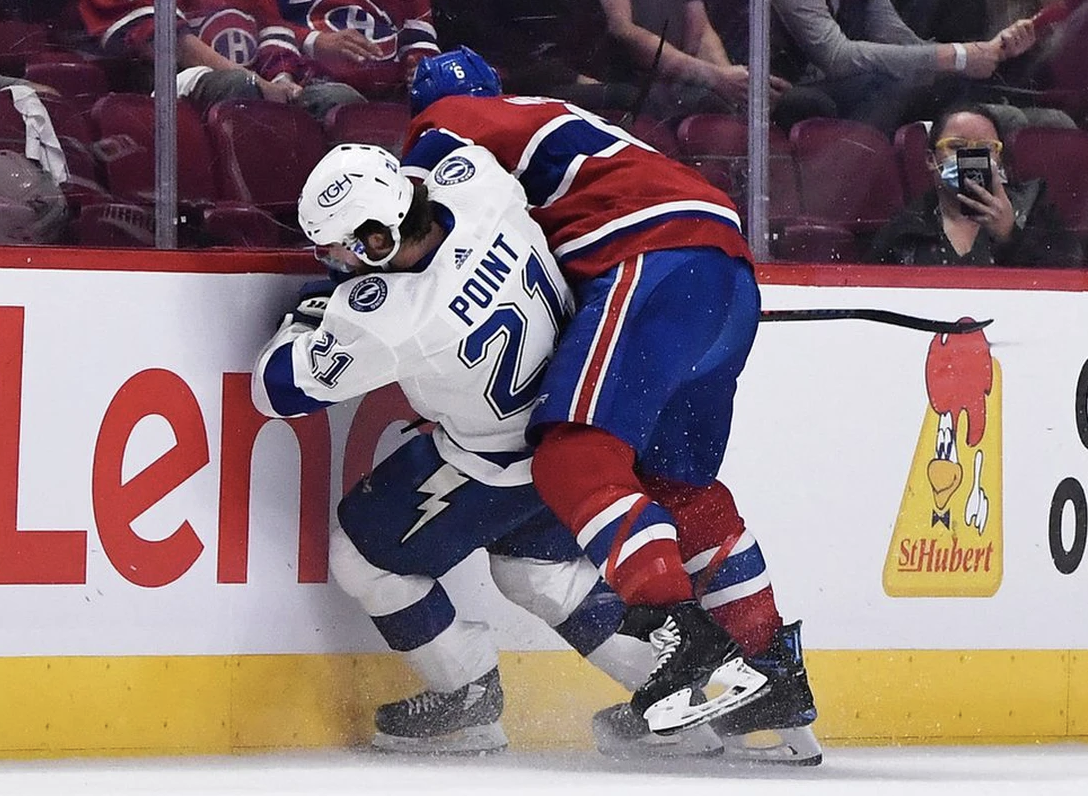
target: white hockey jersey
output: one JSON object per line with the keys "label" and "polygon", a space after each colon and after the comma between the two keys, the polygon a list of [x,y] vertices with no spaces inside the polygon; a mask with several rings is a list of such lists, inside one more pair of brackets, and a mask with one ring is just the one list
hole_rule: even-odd
{"label": "white hockey jersey", "polygon": [[[445,209],[439,216],[449,233],[429,261],[412,271],[359,276],[337,286],[317,330],[287,319],[259,356],[252,381],[256,408],[271,416],[296,416],[398,381],[414,411],[437,424],[434,440],[443,458],[473,478],[498,487],[529,483],[529,450],[523,435],[543,373],[554,349],[563,319],[572,312],[573,298],[536,223],[529,218],[524,190],[482,147],[460,148],[437,165],[425,181],[431,199]],[[486,456],[521,453],[525,456]]]}

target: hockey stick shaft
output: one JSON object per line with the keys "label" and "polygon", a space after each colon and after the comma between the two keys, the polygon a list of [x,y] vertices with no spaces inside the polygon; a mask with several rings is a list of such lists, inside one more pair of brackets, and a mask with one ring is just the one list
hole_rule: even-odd
{"label": "hockey stick shaft", "polygon": [[864,320],[881,323],[933,333],[956,334],[964,334],[980,330],[991,324],[993,319],[981,320],[947,321],[918,317],[880,309],[794,309],[792,310],[762,310],[760,320],[766,322],[837,320]]}

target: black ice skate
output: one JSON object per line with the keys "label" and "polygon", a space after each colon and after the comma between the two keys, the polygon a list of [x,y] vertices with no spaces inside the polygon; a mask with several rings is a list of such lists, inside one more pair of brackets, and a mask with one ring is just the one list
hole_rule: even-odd
{"label": "black ice skate", "polygon": [[627,701],[603,709],[594,714],[592,728],[597,749],[601,754],[618,759],[666,758],[683,757],[712,757],[722,754],[723,744],[709,724],[702,724],[677,733],[663,735],[651,732],[645,719],[636,715]]}
{"label": "black ice skate", "polygon": [[779,628],[766,653],[746,659],[755,669],[768,676],[768,696],[717,718],[710,724],[724,743],[726,757],[800,765],[818,765],[822,760],[822,750],[811,729],[817,713],[803,660],[799,621]]}
{"label": "black ice skate", "polygon": [[379,706],[375,716],[376,734],[371,745],[378,750],[427,754],[463,754],[493,752],[506,748],[508,741],[499,721],[503,708],[503,694],[496,667],[478,679],[453,692],[426,691],[403,700]]}
{"label": "black ice skate", "polygon": [[761,697],[766,692],[767,677],[746,664],[736,643],[695,601],[687,601],[665,608],[634,606],[629,610],[620,631],[649,641],[655,650],[656,664],[647,681],[635,691],[631,699],[631,707],[635,714],[644,718],[653,732],[666,735],[705,723]]}

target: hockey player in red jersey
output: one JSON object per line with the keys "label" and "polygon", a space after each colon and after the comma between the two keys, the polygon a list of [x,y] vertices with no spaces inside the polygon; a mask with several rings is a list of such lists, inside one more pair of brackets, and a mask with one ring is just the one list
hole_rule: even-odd
{"label": "hockey player in red jersey", "polygon": [[[537,446],[532,473],[540,495],[571,530],[606,580],[629,603],[628,629],[650,640],[658,651],[658,665],[632,699],[630,711],[621,707],[599,714],[596,722],[613,737],[636,738],[647,731],[672,732],[709,720],[727,738],[758,729],[777,729],[783,740],[772,759],[817,763],[821,752],[809,728],[816,715],[801,656],[798,623],[783,627],[759,546],[745,527],[728,489],[716,479],[729,434],[736,383],[754,339],[759,317],[759,294],[733,202],[694,172],[590,113],[558,100],[500,95],[497,75],[474,52],[464,49],[421,62],[410,94],[415,116],[406,140],[405,173],[422,176],[441,158],[467,143],[483,145],[524,184],[533,215],[575,290],[577,311],[547,372],[528,433]],[[692,694],[740,660],[740,648],[770,683],[746,682],[733,695]]]}

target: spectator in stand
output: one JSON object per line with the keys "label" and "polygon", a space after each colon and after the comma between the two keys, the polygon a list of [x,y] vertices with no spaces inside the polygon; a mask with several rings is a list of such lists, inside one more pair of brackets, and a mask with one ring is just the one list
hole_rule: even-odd
{"label": "spectator in stand", "polygon": [[811,115],[837,116],[867,122],[891,134],[903,121],[933,117],[935,109],[968,95],[971,81],[988,80],[1001,62],[1027,52],[1036,42],[1031,20],[1017,20],[987,41],[936,43],[923,40],[901,20],[890,0],[770,0],[780,26],[776,33],[772,66],[802,89],[783,98],[776,110],[776,121],[787,129],[793,122]]}
{"label": "spectator in stand", "polygon": [[639,92],[632,75],[626,74],[606,80],[589,75],[604,73],[608,55],[603,52],[605,19],[599,4],[577,0],[431,0],[441,49],[450,51],[464,44],[480,54],[497,70],[508,93],[531,96],[547,96],[568,100],[592,111],[629,110],[636,103]]}
{"label": "spectator in stand", "polygon": [[420,59],[439,53],[430,0],[283,0],[278,0],[279,13],[296,31],[302,52],[318,61],[333,78],[353,86],[368,97],[396,94],[402,97]]}
{"label": "spectator in stand", "polygon": [[[1022,182],[1008,182],[1002,161],[1003,143],[996,118],[985,107],[968,105],[952,107],[935,122],[929,134],[929,164],[934,180],[934,188],[893,219],[875,236],[869,256],[870,262],[915,265],[992,265],[1022,267],[1075,267],[1083,264],[1083,253],[1078,239],[1063,226],[1053,205],[1047,201],[1045,183],[1039,179]],[[958,192],[957,149],[988,148],[992,164],[993,192],[969,180],[970,196]]]}
{"label": "spectator in stand", "polygon": [[[606,17],[609,37],[617,46],[611,56],[612,76],[637,75],[639,84],[652,79],[649,112],[662,118],[675,118],[702,112],[740,112],[747,103],[749,78],[747,66],[732,63],[721,39],[711,24],[704,0],[599,0]],[[789,81],[772,75],[769,84],[773,103],[790,87]],[[655,73],[650,75],[662,36],[665,40]]]}
{"label": "spectator in stand", "polygon": [[[1028,53],[1012,61],[1002,72],[1002,78],[1016,89],[1025,89],[1029,91],[1078,91],[1088,84],[1088,70],[1084,69],[1083,48],[1088,25],[1088,5],[1079,0],[1008,0],[1008,8],[1037,20],[1035,26],[1039,44]],[[1011,11],[991,0],[991,27],[1003,21]],[[1054,101],[1054,97],[1041,98],[1022,93],[1026,102],[1036,102],[1040,99]],[[1030,123],[1039,124],[1033,118]]]}
{"label": "spectator in stand", "polygon": [[[296,103],[320,119],[334,105],[365,101],[362,95],[348,85],[327,80],[316,61],[299,53],[294,32],[279,16],[272,0],[178,0],[178,18],[178,93],[204,106],[226,99],[259,99]],[[79,0],[81,14],[88,31],[98,38],[104,51],[129,54],[145,61],[153,61],[154,0]]]}

